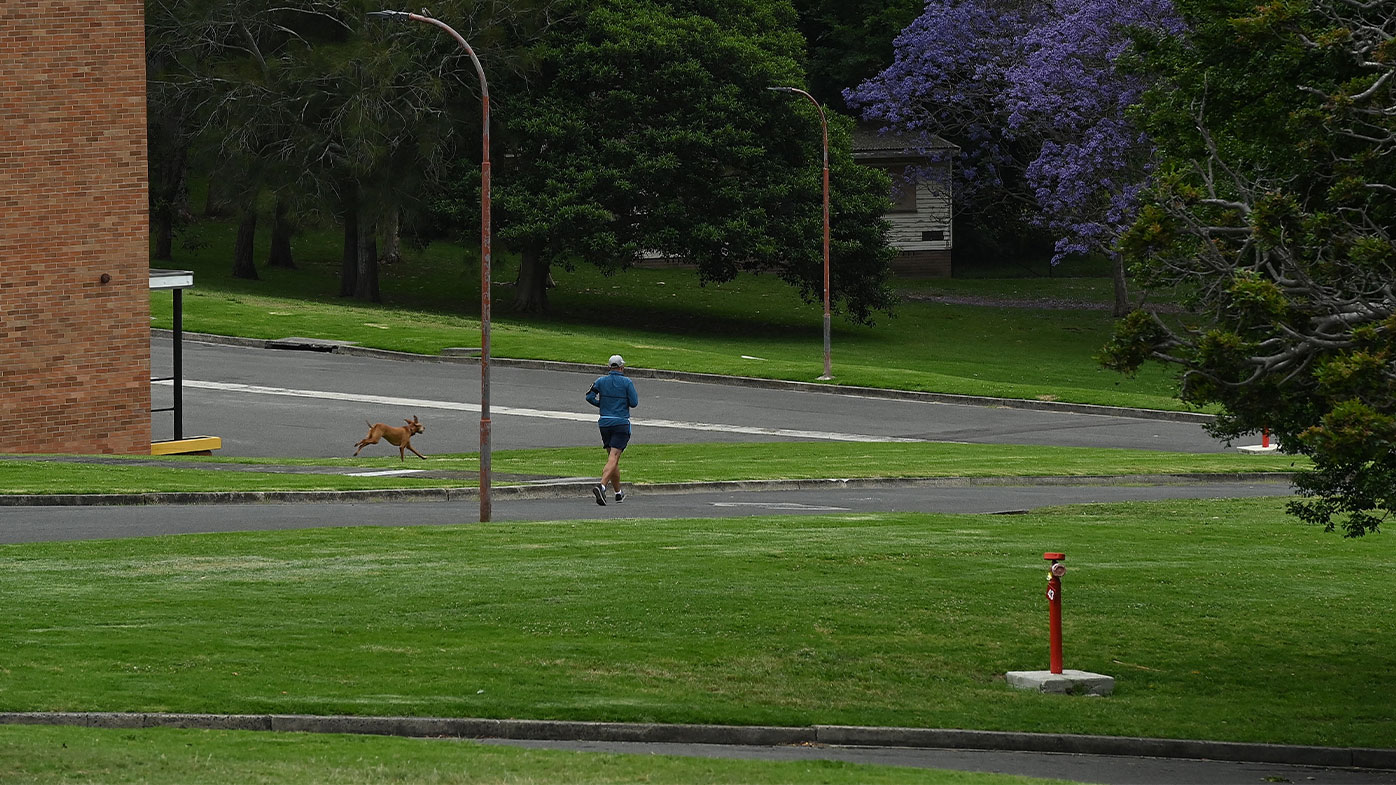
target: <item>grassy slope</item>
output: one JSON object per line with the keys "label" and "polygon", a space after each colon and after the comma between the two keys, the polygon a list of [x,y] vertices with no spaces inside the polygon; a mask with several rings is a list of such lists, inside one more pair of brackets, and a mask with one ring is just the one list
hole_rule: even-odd
{"label": "grassy slope", "polygon": [[[593,362],[620,350],[631,365],[812,381],[822,370],[818,304],[800,302],[791,289],[770,276],[743,276],[727,284],[699,286],[692,270],[634,269],[608,278],[589,268],[553,271],[559,286],[551,291],[552,311],[538,318],[509,311],[513,262],[501,255],[494,273],[492,346],[495,356]],[[1177,409],[1168,374],[1152,367],[1133,380],[1100,369],[1091,357],[1107,339],[1112,320],[1101,310],[1008,309],[907,301],[871,328],[836,320],[833,342],[834,371],[839,383],[919,390]],[[261,282],[234,281],[228,277],[227,228],[209,223],[199,228],[208,246],[165,264],[195,270],[196,287],[186,296],[185,327],[190,331],[272,338],[293,335],[356,341],[369,346],[435,354],[445,346],[478,346],[478,268],[466,254],[448,245],[435,245],[383,270],[384,308],[354,304],[336,297],[338,252],[330,237],[308,234],[299,246],[301,270],[263,269]],[[1039,278],[1032,281],[1044,295],[1099,298],[1107,293],[1096,279]],[[956,281],[951,288],[975,287],[997,296],[1006,290],[1002,281]],[[151,296],[156,325],[169,324],[170,297]]]}

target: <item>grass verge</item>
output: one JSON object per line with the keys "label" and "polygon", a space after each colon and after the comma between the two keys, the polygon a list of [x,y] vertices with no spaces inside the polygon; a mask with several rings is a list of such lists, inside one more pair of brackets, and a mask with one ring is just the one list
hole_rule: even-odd
{"label": "grass verge", "polygon": [[[1162,453],[1138,450],[938,443],[859,443],[796,442],[680,445],[637,445],[627,452],[625,481],[640,484],[770,479],[1085,476],[1148,474],[1231,474],[1245,472],[1285,472],[1310,466],[1306,459],[1280,455]],[[279,459],[165,457],[156,466],[130,465],[135,459],[103,457],[101,464],[73,463],[54,457],[35,456],[24,460],[0,460],[0,494],[111,493],[270,490],[354,490],[388,488],[471,487],[478,483],[478,457],[474,455],[433,455],[430,460],[406,463],[389,458]],[[499,484],[508,484],[510,476],[565,477],[592,476],[598,469],[598,450],[592,447],[500,451],[492,455],[492,467],[501,477]],[[448,477],[355,477],[329,473],[353,468],[370,469],[406,468],[459,473]],[[325,474],[277,473],[278,468],[325,466]],[[229,464],[268,471],[232,471],[207,467],[211,464]]]}
{"label": "grass verge", "polygon": [[[1386,747],[1396,735],[1396,721],[1381,685],[1396,667],[1396,654],[1386,642],[1396,617],[1387,583],[1395,543],[1385,536],[1349,541],[1290,522],[1277,499],[1076,506],[1014,516],[878,515],[329,529],[0,547],[0,591],[8,600],[0,704],[8,710],[367,714],[786,725],[831,724],[943,727]],[[1067,666],[1117,676],[1117,692],[1106,700],[1021,693],[1005,686],[1003,671],[1046,666],[1042,551],[1068,552],[1065,630]]]}

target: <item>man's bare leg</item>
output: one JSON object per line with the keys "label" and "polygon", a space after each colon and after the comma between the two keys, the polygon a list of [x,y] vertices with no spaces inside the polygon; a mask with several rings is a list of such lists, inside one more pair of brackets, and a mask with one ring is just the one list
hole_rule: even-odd
{"label": "man's bare leg", "polygon": [[608,448],[608,458],[601,477],[601,484],[605,486],[609,485],[613,491],[620,491],[620,477],[618,465],[623,450],[615,448]]}

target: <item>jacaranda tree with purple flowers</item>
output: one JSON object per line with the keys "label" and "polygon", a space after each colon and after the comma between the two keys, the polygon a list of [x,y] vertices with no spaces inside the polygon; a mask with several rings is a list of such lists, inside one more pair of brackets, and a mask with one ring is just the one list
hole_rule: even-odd
{"label": "jacaranda tree with purple flowers", "polygon": [[1129,111],[1149,85],[1145,74],[1125,67],[1133,30],[1169,34],[1182,31],[1170,0],[928,0],[923,13],[896,40],[894,62],[878,76],[845,93],[848,104],[888,130],[916,137],[934,134],[955,142],[962,149],[953,168],[958,209],[994,213],[1047,230],[1056,238],[1054,263],[1071,254],[1102,252],[1115,259],[1117,316],[1128,310],[1122,263],[1112,246],[1136,214],[1136,198],[1146,180],[1152,145],[1129,118]]}

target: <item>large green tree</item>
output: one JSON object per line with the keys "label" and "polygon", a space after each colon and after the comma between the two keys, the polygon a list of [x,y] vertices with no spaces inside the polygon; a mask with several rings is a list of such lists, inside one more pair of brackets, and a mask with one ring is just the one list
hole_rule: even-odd
{"label": "large green tree", "polygon": [[[281,14],[247,0],[193,0],[177,3],[150,0],[146,8],[147,61],[150,66],[149,114],[160,119],[161,133],[150,136],[151,171],[161,174],[153,183],[162,191],[155,217],[161,245],[167,244],[169,217],[165,212],[170,184],[183,180],[186,162],[237,212],[238,230],[234,248],[233,275],[256,279],[251,243],[257,227],[259,197],[266,191],[279,191],[299,167],[289,164],[287,152],[296,146],[286,142],[297,124],[285,95],[286,64],[292,50],[304,49],[304,37],[287,26]],[[298,23],[314,17],[308,12]]]}
{"label": "large green tree", "polygon": [[1157,41],[1149,57],[1169,78],[1151,98],[1148,122],[1165,158],[1153,201],[1122,242],[1146,285],[1176,287],[1186,294],[1192,313],[1180,318],[1138,312],[1126,319],[1107,351],[1107,362],[1128,371],[1153,358],[1180,367],[1183,400],[1222,407],[1212,432],[1230,440],[1267,429],[1287,451],[1311,456],[1315,466],[1295,481],[1303,498],[1290,506],[1301,519],[1356,536],[1374,530],[1396,510],[1396,151],[1396,26],[1388,4],[1351,0],[1282,0],[1259,7],[1233,0],[1185,0],[1179,3],[1193,30],[1183,42]]}
{"label": "large green tree", "polygon": [[[418,198],[451,155],[456,129],[478,129],[478,120],[462,109],[476,101],[472,70],[461,68],[459,48],[445,36],[411,35],[397,27],[367,22],[365,0],[294,0],[270,5],[252,0],[148,0],[146,21],[152,71],[152,105],[162,117],[175,117],[185,124],[180,135],[152,136],[152,158],[167,159],[179,150],[165,139],[191,140],[193,166],[237,210],[239,229],[234,251],[234,275],[255,278],[251,244],[260,216],[275,218],[273,252],[287,264],[287,227],[298,217],[335,217],[346,227],[341,294],[367,300],[379,299],[376,243],[378,223],[419,207]],[[448,3],[465,26],[489,11],[483,4]]]}
{"label": "large green tree", "polygon": [[[529,51],[538,68],[519,93],[500,98],[501,146],[505,152],[497,180],[498,236],[523,255],[515,308],[546,309],[546,282],[553,265],[593,264],[607,271],[621,270],[649,252],[696,263],[702,281],[726,281],[744,270],[773,270],[812,300],[822,292],[820,123],[811,103],[766,90],[771,85],[800,85],[802,42],[789,0],[572,0],[558,4],[559,16]],[[891,187],[885,175],[852,163],[848,121],[830,115],[833,208],[832,292],[837,306],[859,321],[890,305],[886,282],[890,257],[882,217]]]}
{"label": "large green tree", "polygon": [[182,92],[172,88],[160,79],[167,66],[167,60],[180,45],[148,34],[146,58],[148,80],[147,103],[147,132],[149,185],[148,194],[151,229],[154,236],[152,260],[169,260],[173,259],[173,242],[177,228],[186,222],[190,211],[188,204],[188,155],[191,142],[189,116],[192,110]]}
{"label": "large green tree", "polygon": [[920,0],[793,0],[799,20],[798,28],[806,40],[806,66],[812,95],[833,106],[843,107],[843,90],[853,88],[874,77],[892,62],[894,54],[894,40],[921,13],[924,3]]}

